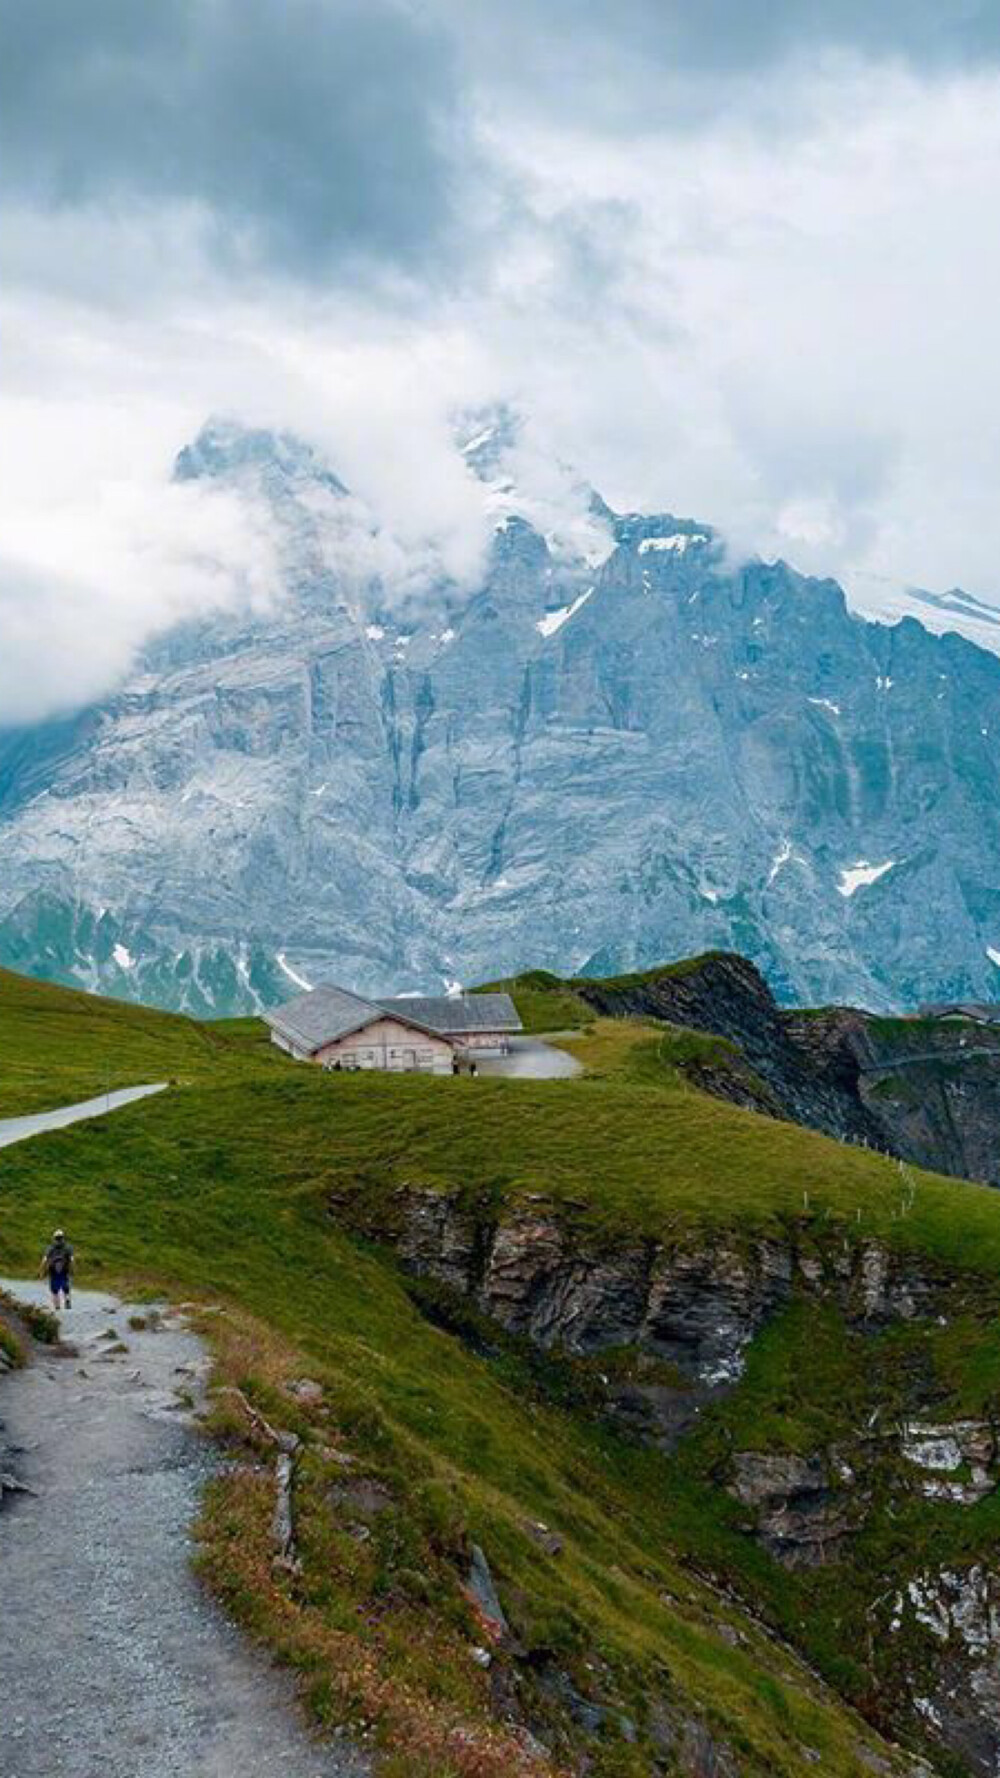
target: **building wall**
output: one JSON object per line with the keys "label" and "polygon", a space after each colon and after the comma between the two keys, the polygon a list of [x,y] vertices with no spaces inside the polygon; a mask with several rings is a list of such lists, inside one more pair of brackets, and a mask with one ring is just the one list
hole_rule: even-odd
{"label": "building wall", "polygon": [[329,1069],[339,1060],[342,1066],[403,1072],[412,1071],[451,1073],[454,1050],[446,1039],[418,1031],[393,1018],[372,1021],[369,1026],[327,1045],[315,1055],[314,1061]]}

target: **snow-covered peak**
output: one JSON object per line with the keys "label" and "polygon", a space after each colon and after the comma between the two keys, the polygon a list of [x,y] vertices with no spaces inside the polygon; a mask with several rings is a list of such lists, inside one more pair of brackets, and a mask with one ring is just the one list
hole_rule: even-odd
{"label": "snow-covered peak", "polygon": [[345,486],[307,442],[294,434],[247,427],[232,419],[213,417],[202,428],[195,440],[178,453],[174,466],[174,479],[181,482],[205,479],[246,480],[256,481],[272,492],[281,487],[312,485],[340,495],[348,493]]}
{"label": "snow-covered peak", "polygon": [[490,484],[502,475],[505,455],[516,447],[524,426],[523,418],[506,403],[498,402],[487,406],[464,411],[454,421],[454,435],[457,448],[471,470],[481,480]]}
{"label": "snow-covered peak", "polygon": [[640,555],[662,554],[668,557],[682,557],[696,549],[708,550],[718,544],[718,535],[711,526],[693,519],[680,517],[668,512],[645,514],[637,512],[616,513],[600,501],[619,546],[634,547]]}
{"label": "snow-covered peak", "polygon": [[956,633],[996,654],[1000,654],[1000,596],[995,603],[970,594],[958,587],[939,593],[893,580],[888,576],[852,569],[845,578],[852,608],[863,615],[885,622],[897,622],[908,617],[917,619],[924,628],[936,634]]}

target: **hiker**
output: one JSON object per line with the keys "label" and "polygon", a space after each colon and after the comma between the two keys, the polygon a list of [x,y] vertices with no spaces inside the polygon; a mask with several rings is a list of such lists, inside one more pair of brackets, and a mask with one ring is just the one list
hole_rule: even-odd
{"label": "hiker", "polygon": [[40,1276],[47,1273],[55,1310],[58,1312],[61,1306],[68,1310],[71,1306],[71,1279],[74,1261],[74,1251],[61,1229],[56,1229],[40,1267]]}
{"label": "hiker", "polygon": [[471,1060],[469,1067],[469,1073],[472,1078],[476,1078],[478,1075],[478,1066],[475,1060]]}
{"label": "hiker", "polygon": [[458,1076],[461,1071],[461,1066],[460,1061],[457,1055],[454,1055],[452,1061],[451,1069],[453,1076]]}

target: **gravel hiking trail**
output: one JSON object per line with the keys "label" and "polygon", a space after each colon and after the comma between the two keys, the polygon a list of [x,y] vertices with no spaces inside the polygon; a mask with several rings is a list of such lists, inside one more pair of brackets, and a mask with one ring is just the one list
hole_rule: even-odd
{"label": "gravel hiking trail", "polygon": [[[199,1586],[191,1569],[191,1528],[201,1488],[219,1462],[194,1422],[209,1365],[202,1345],[177,1312],[131,1309],[103,1292],[78,1291],[63,1321],[64,1339],[78,1349],[75,1357],[41,1351],[27,1368],[7,1375],[0,1389],[0,1469],[28,1487],[31,1493],[0,1491],[0,1778],[361,1778],[371,1770],[368,1761],[342,1744],[314,1740],[298,1712],[291,1683],[246,1642]],[[21,1301],[49,1304],[43,1286],[0,1280]],[[149,1318],[146,1330],[129,1328],[130,1314]]]}

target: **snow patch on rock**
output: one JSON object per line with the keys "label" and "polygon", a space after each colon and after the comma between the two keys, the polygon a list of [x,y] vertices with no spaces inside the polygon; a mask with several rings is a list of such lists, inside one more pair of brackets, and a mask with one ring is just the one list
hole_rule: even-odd
{"label": "snow patch on rock", "polygon": [[569,605],[547,613],[535,626],[541,635],[547,639],[556,633],[587,601],[595,589],[591,585]]}
{"label": "snow patch on rock", "polygon": [[692,533],[684,532],[662,536],[644,537],[639,544],[639,553],[644,554],[652,552],[665,552],[683,555],[694,545],[710,541],[707,534],[699,532]]}
{"label": "snow patch on rock", "polygon": [[842,870],[837,887],[840,894],[846,898],[853,896],[859,888],[872,885],[894,867],[895,861],[890,860],[878,865],[872,865],[863,860]]}
{"label": "snow patch on rock", "polygon": [[293,983],[304,991],[311,992],[314,985],[296,971],[287,961],[284,953],[278,952],[276,956],[276,960],[281,970]]}

